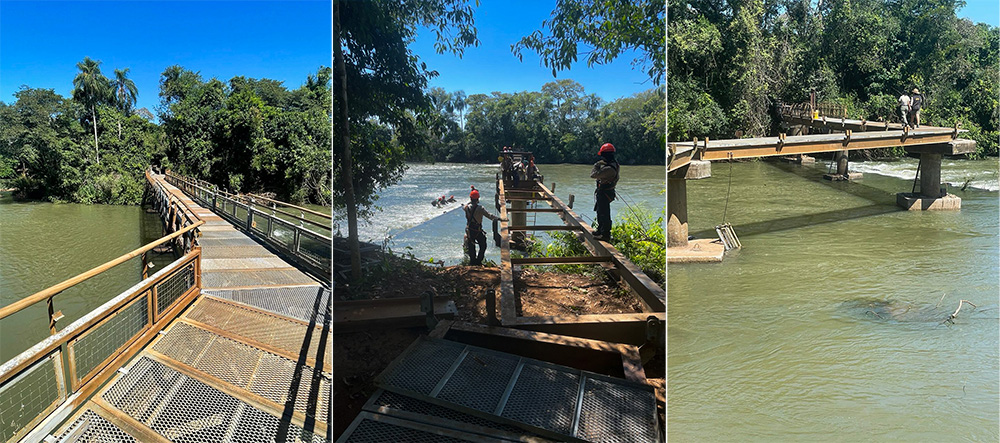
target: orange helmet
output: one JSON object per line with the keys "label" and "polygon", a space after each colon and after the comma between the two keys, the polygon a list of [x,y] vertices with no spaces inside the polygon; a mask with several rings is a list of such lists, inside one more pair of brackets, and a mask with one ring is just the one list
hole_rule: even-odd
{"label": "orange helmet", "polygon": [[470,199],[474,199],[478,200],[480,198],[480,194],[479,191],[474,188],[474,186],[471,186],[472,191],[470,193]]}
{"label": "orange helmet", "polygon": [[604,153],[607,152],[615,152],[615,147],[610,143],[604,143],[599,150],[599,155]]}

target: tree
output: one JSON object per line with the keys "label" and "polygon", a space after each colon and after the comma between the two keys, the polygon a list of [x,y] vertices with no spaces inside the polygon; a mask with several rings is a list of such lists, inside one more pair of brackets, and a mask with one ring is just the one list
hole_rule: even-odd
{"label": "tree", "polygon": [[91,111],[91,122],[93,127],[94,139],[94,144],[97,164],[100,164],[100,158],[97,133],[97,105],[106,102],[110,92],[110,86],[107,78],[103,76],[100,70],[100,61],[95,61],[86,56],[83,61],[76,65],[80,72],[73,80],[74,89],[72,93],[74,99],[81,103]]}
{"label": "tree", "polygon": [[[115,77],[111,85],[113,94],[118,110],[126,117],[132,114],[132,108],[136,101],[138,93],[137,89],[133,81],[127,78],[130,68],[125,68],[124,70],[114,69]],[[122,130],[121,122],[119,120],[118,129],[118,134],[120,139]]]}
{"label": "tree", "polygon": [[464,130],[465,126],[464,116],[464,112],[466,108],[466,93],[462,90],[458,90],[453,95],[453,105],[454,109],[460,112],[460,118],[459,120],[461,129]]}
{"label": "tree", "polygon": [[[466,46],[478,44],[471,7],[463,0],[412,0],[400,2],[348,2],[334,0],[334,60],[337,73],[334,77],[334,102],[339,114],[334,132],[341,144],[341,149],[334,149],[334,173],[341,177],[342,187],[333,192],[333,203],[346,206],[353,281],[361,278],[357,221],[359,202],[370,202],[379,186],[390,184],[402,177],[405,156],[400,147],[421,151],[422,145],[418,124],[429,110],[430,104],[423,92],[428,77],[434,75],[405,46],[415,35],[417,26],[428,26],[436,32],[435,48],[440,53],[448,51],[460,56]],[[404,143],[395,147],[385,141],[385,126],[391,127],[396,139]],[[355,190],[357,184],[365,184],[366,194],[356,195]],[[352,149],[352,143],[365,143],[364,149]]]}
{"label": "tree", "polygon": [[[624,51],[635,50],[641,54],[631,62],[633,66],[642,65],[656,86],[662,81],[664,75],[666,44],[666,10],[662,1],[642,0],[633,2],[616,0],[559,0],[550,20],[543,21],[542,28],[548,28],[549,36],[538,30],[511,45],[512,52],[521,60],[524,48],[538,52],[544,66],[551,68],[554,77],[558,71],[569,69],[581,53],[586,55],[587,66],[609,63]],[[588,46],[588,51],[581,51],[577,46],[582,43]]]}

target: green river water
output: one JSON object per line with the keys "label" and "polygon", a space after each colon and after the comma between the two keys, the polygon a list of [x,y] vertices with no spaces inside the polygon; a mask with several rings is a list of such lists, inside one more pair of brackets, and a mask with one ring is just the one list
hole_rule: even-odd
{"label": "green river water", "polygon": [[[723,263],[670,265],[668,269],[668,436],[671,442],[738,441],[997,441],[1000,422],[1000,359],[998,333],[999,275],[997,161],[945,161],[941,180],[955,184],[948,189],[963,199],[960,212],[905,212],[895,207],[895,192],[910,192],[916,159],[895,162],[852,163],[851,170],[865,171],[863,179],[853,183],[822,181],[825,163],[811,167],[764,162],[733,164],[728,209],[729,164],[713,163],[712,178],[687,183],[690,232],[703,236],[726,215],[742,241],[743,249],[728,254]],[[953,324],[942,323],[964,298],[979,307],[964,306]],[[971,185],[964,191],[957,189],[968,180]]]}
{"label": "green river water", "polygon": [[[149,214],[137,206],[58,204],[39,202],[15,202],[5,193],[0,198],[0,306],[4,306],[114,259],[164,236],[158,214]],[[57,325],[62,328],[139,282],[141,278],[141,258],[135,258],[55,296],[55,309],[63,311],[65,318]],[[0,322],[0,362],[10,359],[48,336],[46,304],[41,302]],[[149,254],[154,266],[150,275],[176,259],[172,253]],[[329,213],[329,208],[307,204],[310,209]]]}

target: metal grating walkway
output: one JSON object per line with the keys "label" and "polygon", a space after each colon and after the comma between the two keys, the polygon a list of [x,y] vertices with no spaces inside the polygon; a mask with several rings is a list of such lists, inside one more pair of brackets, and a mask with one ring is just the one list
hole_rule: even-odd
{"label": "metal grating walkway", "polygon": [[202,294],[130,363],[64,424],[56,435],[59,442],[137,442],[158,441],[199,442],[329,442],[331,372],[331,297],[328,289],[205,208],[200,207],[178,189],[163,181],[168,191],[207,221],[199,242],[202,248],[201,277]]}
{"label": "metal grating walkway", "polygon": [[[512,427],[557,440],[609,442],[658,441],[654,391],[651,386],[591,373],[496,351],[439,339],[421,337],[393,362],[375,380],[377,385],[388,392],[377,392],[365,407],[369,411],[386,413],[392,410],[402,411],[407,418],[436,417],[438,422],[459,423],[452,428],[465,431],[488,428],[492,437],[503,438]],[[365,419],[375,424],[371,417],[359,417],[341,440],[351,441]]]}

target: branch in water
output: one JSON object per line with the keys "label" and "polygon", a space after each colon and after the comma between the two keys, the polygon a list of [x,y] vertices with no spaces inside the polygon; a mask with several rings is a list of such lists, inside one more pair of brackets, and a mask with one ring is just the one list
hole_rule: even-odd
{"label": "branch in water", "polygon": [[977,306],[971,302],[966,300],[962,299],[959,304],[955,312],[949,315],[942,323],[946,322],[954,324],[953,319],[955,319],[963,305],[966,303],[970,305],[975,309]]}

